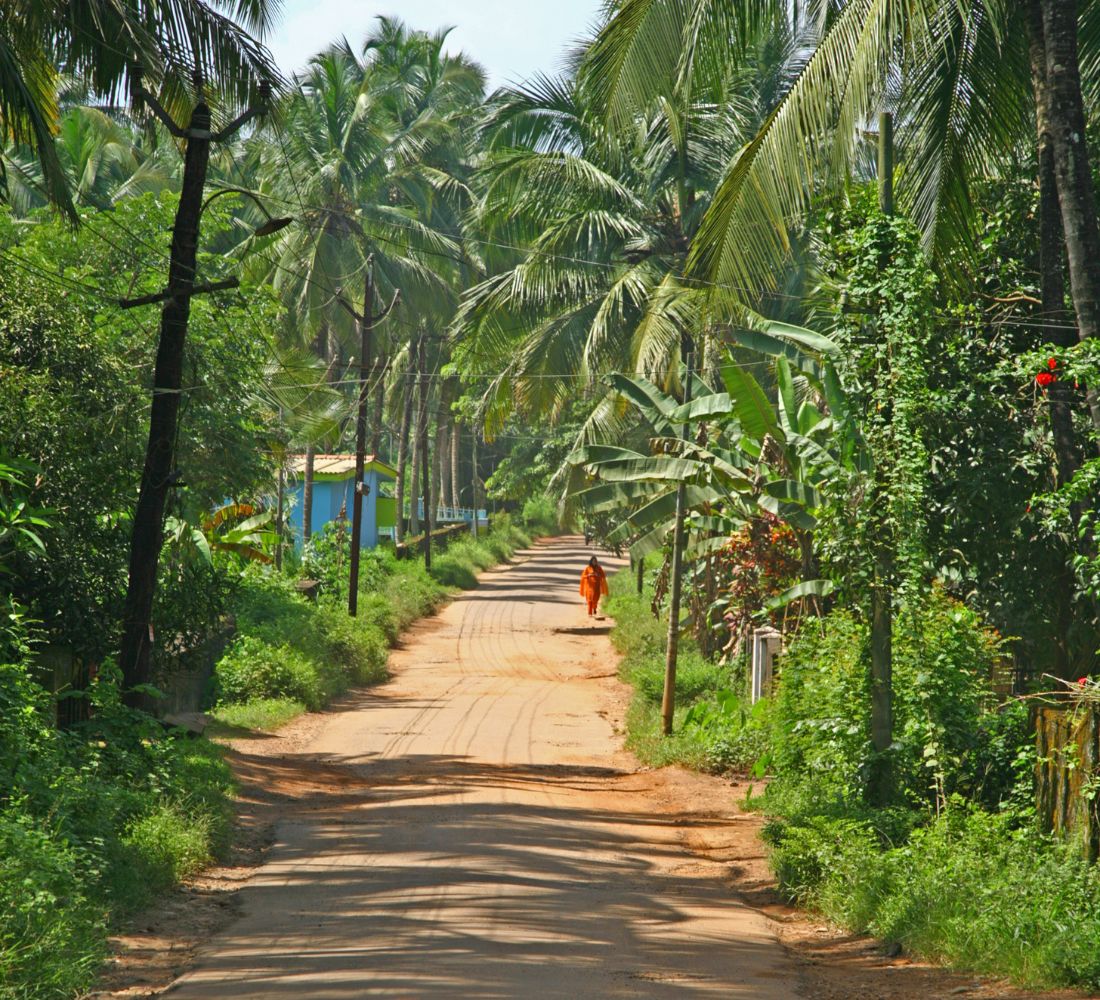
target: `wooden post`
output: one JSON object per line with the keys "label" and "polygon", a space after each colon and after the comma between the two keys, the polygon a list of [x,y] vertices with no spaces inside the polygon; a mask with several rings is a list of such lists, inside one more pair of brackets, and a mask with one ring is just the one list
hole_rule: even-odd
{"label": "wooden post", "polygon": [[[686,501],[686,485],[682,482],[677,486],[673,539],[666,659],[662,705],[662,733],[671,736],[675,703],[675,687],[678,655],[679,625],[681,598],[681,583],[684,540],[684,525]],[[684,404],[691,401],[691,378],[692,352],[682,344],[681,349],[685,369],[684,386]],[[685,422],[681,430],[681,436],[686,435],[688,426]]]}

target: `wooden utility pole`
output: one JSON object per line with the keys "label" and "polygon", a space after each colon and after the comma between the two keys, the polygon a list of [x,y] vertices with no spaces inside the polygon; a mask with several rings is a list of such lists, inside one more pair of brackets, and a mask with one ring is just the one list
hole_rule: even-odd
{"label": "wooden utility pole", "polygon": [[358,581],[361,554],[365,459],[368,418],[369,381],[372,370],[372,337],[374,325],[386,317],[399,300],[400,291],[396,291],[390,304],[377,315],[373,313],[374,292],[373,273],[373,254],[369,254],[366,261],[363,313],[356,313],[343,298],[338,295],[337,302],[356,319],[360,332],[360,369],[356,433],[356,446],[351,547],[349,571],[348,615],[354,618],[357,614]]}
{"label": "wooden utility pole", "polygon": [[[148,91],[135,84],[135,101],[143,101],[176,137],[187,141],[180,195],[172,235],[167,289],[155,298],[164,299],[154,374],[148,440],[137,504],[133,515],[128,580],[119,658],[127,704],[148,710],[152,708],[150,696],[136,689],[151,682],[151,655],[154,637],[152,615],[163,536],[163,521],[168,491],[180,480],[175,465],[175,449],[182,384],[184,351],[192,296],[205,289],[196,287],[197,250],[201,212],[211,143],[224,141],[265,108],[250,108],[219,133],[211,133],[211,111],[202,98],[195,104],[187,128],[180,128]],[[138,306],[149,299],[128,303]]]}
{"label": "wooden utility pole", "polygon": [[[684,541],[684,527],[686,500],[686,485],[681,481],[677,487],[673,537],[672,563],[670,573],[669,619],[666,652],[666,661],[662,702],[662,733],[667,736],[672,733],[675,698],[675,690],[680,627],[681,583]],[[691,371],[693,354],[686,335],[681,344],[681,353],[684,363],[684,404],[691,402]],[[686,422],[681,429],[681,437],[686,436],[688,427]]]}
{"label": "wooden utility pole", "polygon": [[[886,755],[892,743],[892,606],[891,580],[893,563],[892,528],[883,508],[888,502],[887,491],[880,469],[876,467],[872,534],[874,538],[871,623],[871,734],[873,748],[877,756],[871,782],[872,799],[881,805],[889,799],[890,771]],[[893,130],[892,115],[883,112],[879,117],[878,172],[880,210],[887,216],[893,215]]]}

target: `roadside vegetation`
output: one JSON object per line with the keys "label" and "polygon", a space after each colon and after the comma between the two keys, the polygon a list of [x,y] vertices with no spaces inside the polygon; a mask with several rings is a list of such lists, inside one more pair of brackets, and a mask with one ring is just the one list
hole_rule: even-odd
{"label": "roadside vegetation", "polygon": [[[0,779],[8,792],[0,820],[0,996],[29,1000],[72,996],[86,989],[107,953],[107,937],[125,917],[213,861],[228,843],[233,821],[231,774],[216,743],[164,725],[120,703],[117,670],[109,662],[82,696],[89,704],[89,719],[60,730],[53,722],[53,698],[16,663],[0,669]],[[460,566],[465,586],[477,585],[472,574],[507,559],[531,539],[504,515],[473,545],[458,541],[428,574],[420,557],[397,561],[390,550],[370,552],[361,590],[360,616],[349,619],[338,595],[323,590],[314,602],[298,594],[292,577],[257,564],[227,562],[218,566],[227,593],[226,606],[235,621],[234,635],[214,669],[207,694],[216,737],[246,730],[275,730],[306,710],[316,711],[347,689],[384,680],[389,648],[412,622],[435,611],[456,588],[445,581]]]}
{"label": "roadside vegetation", "polygon": [[[894,634],[896,801],[886,809],[868,804],[865,790],[873,759],[868,741],[869,707],[866,627],[845,610],[807,621],[781,659],[781,681],[773,697],[749,704],[744,663],[707,661],[689,639],[681,651],[674,733],[662,736],[660,710],[668,619],[652,614],[652,586],[638,596],[635,571],[625,569],[613,577],[606,611],[616,619],[610,638],[623,657],[619,673],[635,690],[627,718],[626,744],[649,766],[676,765],[749,779],[749,796],[740,804],[768,816],[763,835],[782,894],[846,929],[882,939],[884,947],[977,972],[1008,976],[1025,986],[1100,988],[1100,964],[1091,942],[1100,930],[1100,869],[1081,862],[1081,845],[1036,832],[1035,789],[1036,748],[1026,702],[1004,702],[989,686],[1005,641],[944,592],[936,590],[922,611],[919,633],[911,620]],[[934,650],[935,670],[927,669],[927,649]]]}
{"label": "roadside vegetation", "polygon": [[411,623],[434,612],[454,590],[474,588],[479,573],[511,558],[517,550],[530,544],[531,537],[503,514],[476,540],[464,538],[450,543],[443,552],[434,554],[430,573],[421,558],[398,560],[390,548],[363,554],[358,615],[350,619],[344,605],[346,584],[339,583],[315,559],[313,568],[332,581],[314,602],[298,593],[291,578],[250,567],[237,582],[229,605],[235,624],[235,636],[215,666],[208,695],[213,717],[225,726],[270,730],[284,724],[305,711],[316,711],[350,688],[385,681],[388,651]]}
{"label": "roadside vegetation", "polygon": [[[1090,0],[756,3],[614,0],[555,75],[487,92],[483,69],[434,33],[380,17],[364,39],[335,41],[285,80],[257,41],[277,15],[277,3],[179,0],[89,6],[10,0],[0,17],[0,775],[0,988],[15,998],[71,998],[87,985],[117,919],[214,855],[226,836],[228,776],[214,748],[163,727],[156,689],[206,657],[216,662],[205,703],[226,727],[271,728],[385,672],[386,653],[404,627],[535,535],[569,524],[644,566],[644,592],[624,573],[610,600],[625,677],[636,687],[628,740],[645,761],[751,774],[782,891],[841,924],[921,955],[1040,984],[1100,987],[1096,955],[1100,690],[1100,318],[1100,229],[1095,196],[1100,7]],[[492,506],[494,529],[435,552],[430,566],[373,551],[351,583],[349,534],[358,492],[321,518],[316,457],[357,452],[395,470],[373,501],[391,517],[395,546]],[[756,630],[769,628],[779,657],[763,699],[748,704]],[[668,621],[679,644],[674,714],[661,717]]]}

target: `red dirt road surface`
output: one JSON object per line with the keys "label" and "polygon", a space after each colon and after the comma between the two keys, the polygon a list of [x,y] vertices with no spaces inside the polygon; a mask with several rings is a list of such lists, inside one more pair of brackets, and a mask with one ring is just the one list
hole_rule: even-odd
{"label": "red dirt road surface", "polygon": [[241,785],[238,834],[230,864],[212,869],[135,918],[92,998],[116,1000],[169,996],[176,1000],[350,1000],[361,997],[438,998],[754,998],[758,1000],[935,1000],[939,998],[1069,998],[1077,993],[1035,994],[884,954],[877,942],[841,934],[780,902],[757,835],[762,819],[737,808],[746,786],[673,768],[647,770],[621,748],[621,723],[629,691],[617,680],[608,621],[588,619],[578,593],[579,574],[590,553],[577,538],[540,543],[508,567],[483,574],[479,587],[411,630],[391,659],[392,682],[348,696],[325,713],[304,716],[276,734],[249,733],[231,743],[229,758]]}
{"label": "red dirt road surface", "polygon": [[604,621],[589,622],[577,593],[579,573],[589,552],[572,538],[536,547],[521,564],[486,576],[478,589],[456,600],[433,623],[412,632],[394,659],[395,680],[358,700],[356,708],[330,715],[288,764],[343,773],[340,792],[278,822],[268,861],[239,895],[243,915],[199,952],[195,968],[168,991],[175,1000],[302,997],[329,1000],[373,996],[440,998],[593,997],[749,997],[767,1000],[796,996],[796,972],[762,916],[729,895],[722,866],[695,858],[682,843],[692,824],[713,821],[670,814],[650,774],[638,773],[612,728],[619,692]]}

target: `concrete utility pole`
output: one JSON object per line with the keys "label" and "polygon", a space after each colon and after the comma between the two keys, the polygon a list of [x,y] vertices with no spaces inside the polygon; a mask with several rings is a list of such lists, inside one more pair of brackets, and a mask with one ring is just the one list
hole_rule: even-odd
{"label": "concrete utility pole", "polygon": [[358,314],[339,294],[336,301],[356,319],[360,332],[360,369],[356,434],[356,445],[351,546],[349,575],[348,615],[356,617],[361,550],[365,460],[368,414],[369,383],[372,372],[372,337],[374,325],[384,319],[396,305],[400,296],[400,290],[396,291],[390,304],[377,315],[373,313],[374,290],[373,275],[373,254],[369,254],[366,263],[363,312]]}
{"label": "concrete utility pole", "polygon": [[419,447],[421,464],[420,474],[424,516],[423,533],[423,550],[426,569],[431,570],[431,534],[435,519],[431,510],[432,495],[430,466],[428,448],[428,431],[429,379],[427,369],[427,337],[423,336],[419,356],[419,382],[418,405],[423,418],[419,427],[420,437]]}
{"label": "concrete utility pole", "polygon": [[[666,650],[666,663],[662,703],[662,733],[667,736],[672,734],[675,700],[675,690],[680,626],[681,586],[686,498],[686,485],[681,481],[677,486],[670,579],[669,619]],[[690,403],[692,394],[691,372],[693,355],[689,339],[685,336],[681,346],[681,353],[684,364],[684,405]],[[686,436],[688,427],[686,422],[681,429],[681,437]]]}
{"label": "concrete utility pole", "polygon": [[164,301],[155,366],[148,440],[137,505],[133,516],[128,584],[124,607],[120,659],[127,704],[148,710],[153,706],[148,694],[134,690],[151,682],[151,653],[154,636],[151,619],[163,533],[163,519],[168,491],[180,481],[175,465],[175,448],[182,381],[184,352],[192,295],[222,287],[232,287],[236,279],[207,285],[196,284],[197,243],[211,142],[223,142],[266,109],[266,93],[260,106],[248,109],[223,130],[213,134],[210,107],[200,98],[186,127],[181,129],[152,95],[136,82],[134,92],[135,104],[144,102],[175,137],[186,140],[184,171],[171,243],[168,282],[165,292],[124,304],[128,306]]}
{"label": "concrete utility pole", "polygon": [[472,532],[475,542],[479,536],[479,524],[478,520],[479,500],[478,459],[478,440],[480,431],[475,420],[471,430],[471,437],[472,451],[471,455],[472,473],[472,495],[473,511]]}

